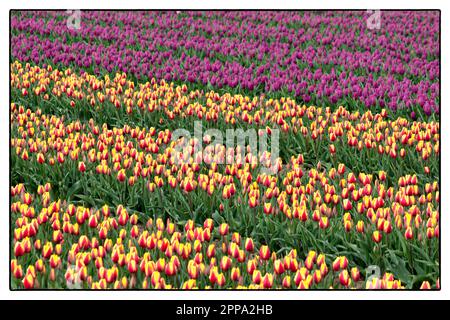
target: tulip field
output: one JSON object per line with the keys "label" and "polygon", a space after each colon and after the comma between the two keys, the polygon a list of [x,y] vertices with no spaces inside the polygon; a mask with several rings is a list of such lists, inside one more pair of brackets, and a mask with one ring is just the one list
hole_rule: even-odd
{"label": "tulip field", "polygon": [[[367,11],[227,11],[81,11],[76,29],[67,22],[71,14],[64,11],[11,11],[10,28],[10,289],[289,289],[440,289],[440,16],[438,11],[380,11],[380,28],[367,27]],[[234,147],[212,138],[207,132],[225,132],[230,129],[254,133],[260,140],[267,136],[272,143],[270,150]],[[194,135],[186,139],[174,139],[180,128]],[[204,129],[200,139],[195,135],[197,123]],[[179,153],[178,142],[186,143]]]}

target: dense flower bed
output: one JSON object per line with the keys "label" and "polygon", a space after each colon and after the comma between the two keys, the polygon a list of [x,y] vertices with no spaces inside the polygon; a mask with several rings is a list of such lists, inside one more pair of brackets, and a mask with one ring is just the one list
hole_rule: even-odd
{"label": "dense flower bed", "polygon": [[127,12],[81,11],[79,28],[68,27],[69,15],[63,11],[11,11],[10,111],[11,243],[11,288],[18,289],[440,289],[440,58],[439,11],[380,11],[380,26],[367,25],[371,14],[364,11],[327,12],[213,11]]}
{"label": "dense flower bed", "polygon": [[[263,264],[263,274],[242,276],[244,265],[250,263],[242,247],[232,256],[209,261],[200,282],[186,278],[190,267],[165,257],[151,258],[136,251],[137,245],[127,242],[134,261],[144,268],[146,262],[174,263],[169,275],[163,268],[155,274],[166,273],[162,280],[151,280],[152,273],[135,275],[125,272],[124,263],[129,267],[131,257],[119,265],[113,260],[108,271],[96,263],[99,275],[82,278],[83,287],[152,287],[176,287],[311,288],[340,287],[395,288],[417,286],[419,272],[425,273],[435,288],[438,284],[439,192],[437,159],[439,155],[439,123],[410,121],[403,118],[389,119],[385,109],[379,114],[351,112],[342,107],[335,109],[302,106],[289,99],[275,100],[189,91],[186,85],[176,87],[165,82],[134,83],[121,73],[112,78],[101,79],[85,73],[81,76],[70,71],[15,63],[11,67],[11,86],[15,103],[11,104],[12,159],[13,188],[14,258],[12,264],[15,286],[47,286],[48,276],[52,279],[51,287],[66,287],[66,283],[56,280],[64,275],[72,279],[67,263],[90,269],[95,259],[85,261],[86,267],[73,259],[70,249],[82,237],[104,247],[113,214],[101,215],[104,205],[120,206],[114,219],[121,219],[121,209],[137,213],[128,229],[113,228],[122,240],[140,239],[149,216],[155,221],[171,217],[175,229],[189,219],[193,231],[197,223],[207,220],[209,227],[230,228],[260,246],[276,254]],[[212,157],[203,161],[176,163],[174,156],[176,141],[171,140],[172,128],[188,126],[192,119],[203,120],[204,124],[225,127],[231,124],[261,130],[281,128],[281,139],[288,143],[275,162],[279,169],[276,175],[261,173],[261,163],[251,160],[262,155],[248,152],[242,162],[227,163],[224,159],[238,152],[223,145],[216,145]],[[299,267],[284,277],[275,269],[275,262],[283,264],[276,256],[297,251],[307,259],[317,251],[325,253],[316,269]],[[375,264],[401,278],[396,282],[388,274],[381,285],[381,276],[369,283],[359,271]],[[350,260],[340,272],[329,276],[326,262],[345,255]],[[60,244],[55,263],[41,256],[40,243],[52,246]],[[206,135],[202,142],[191,138],[189,156],[199,159],[194,147],[200,143],[210,144]],[[51,273],[45,276],[35,275],[35,263]],[[50,184],[59,201],[50,201]],[[110,272],[117,275],[106,281],[103,272]],[[244,252],[241,260],[235,267],[232,262],[239,257],[239,252]],[[223,240],[212,245],[226,246],[231,244]],[[228,266],[215,270],[220,261]],[[33,191],[27,194],[22,183]],[[82,113],[90,120],[79,120]],[[155,127],[146,127],[144,123],[154,123]],[[258,266],[260,257],[252,256]],[[26,103],[33,108],[26,108],[20,103]],[[172,278],[179,271],[182,277]],[[189,254],[185,259],[196,259]]]}

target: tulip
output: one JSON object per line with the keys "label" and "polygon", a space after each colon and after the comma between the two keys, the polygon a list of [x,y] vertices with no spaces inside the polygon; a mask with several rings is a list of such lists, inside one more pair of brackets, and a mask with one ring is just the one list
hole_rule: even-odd
{"label": "tulip", "polygon": [[138,267],[136,261],[133,259],[132,259],[128,262],[127,267],[128,271],[131,273],[136,273],[138,271]]}
{"label": "tulip", "polygon": [[226,281],[225,277],[223,273],[220,273],[217,278],[217,284],[221,287],[223,287],[225,285]]}
{"label": "tulip", "polygon": [[320,268],[319,268],[322,275],[322,277],[323,277],[328,274],[328,268],[326,264],[324,263],[323,262],[320,266]]}
{"label": "tulip", "polygon": [[434,236],[435,235],[434,228],[430,227],[428,227],[426,232],[427,236],[428,239],[432,239]]}
{"label": "tulip", "polygon": [[129,216],[126,210],[124,209],[122,210],[121,210],[119,214],[118,221],[119,225],[123,226],[127,224],[129,217]]}
{"label": "tulip", "polygon": [[298,288],[300,290],[304,290],[309,289],[309,285],[307,281],[303,280],[302,279],[299,283]]}
{"label": "tulip", "polygon": [[377,243],[381,242],[382,238],[382,234],[377,230],[373,232],[372,236],[372,240]]}
{"label": "tulip", "polygon": [[23,285],[25,289],[33,289],[34,287],[34,279],[32,275],[33,274],[27,273],[29,274],[26,274],[22,281]]}
{"label": "tulip", "polygon": [[17,279],[21,279],[23,277],[23,273],[22,266],[20,265],[16,265],[16,267],[15,265],[13,269],[12,267],[12,272],[15,278]]}
{"label": "tulip", "polygon": [[165,274],[169,276],[174,276],[177,272],[177,267],[176,267],[174,262],[168,262],[165,267]]}
{"label": "tulip", "polygon": [[265,214],[271,214],[273,212],[273,208],[271,203],[269,201],[268,203],[264,203],[264,207],[263,210]]}
{"label": "tulip", "polygon": [[356,229],[358,233],[364,233],[364,221],[360,220],[357,222]]}
{"label": "tulip", "polygon": [[246,251],[251,252],[255,251],[254,250],[254,246],[253,239],[251,238],[247,238],[245,242],[245,247]]}
{"label": "tulip", "polygon": [[204,222],[203,227],[206,229],[210,229],[208,230],[213,231],[214,225],[214,223],[212,219],[211,218],[207,218]]}
{"label": "tulip", "polygon": [[127,177],[124,169],[120,169],[122,170],[119,170],[117,175],[117,179],[119,182],[123,182],[125,181]]}
{"label": "tulip", "polygon": [[231,267],[232,263],[232,259],[227,256],[223,256],[220,263],[220,268],[224,271],[226,271]]}
{"label": "tulip", "polygon": [[37,161],[39,164],[43,164],[45,161],[44,155],[42,153],[38,153],[37,156]]}
{"label": "tulip", "polygon": [[90,215],[89,222],[89,227],[92,228],[96,228],[98,224],[97,218],[96,215],[92,215],[91,217]]}
{"label": "tulip", "polygon": [[350,232],[352,227],[352,225],[351,221],[348,220],[344,222],[344,228],[346,232]]}
{"label": "tulip", "polygon": [[329,222],[328,217],[324,216],[323,215],[320,219],[319,223],[319,227],[322,229],[324,229],[328,228],[329,224]]}
{"label": "tulip", "polygon": [[342,270],[339,276],[339,279],[342,286],[348,287],[351,282],[351,280],[347,270]]}
{"label": "tulip", "polygon": [[52,269],[58,268],[61,264],[61,258],[55,254],[53,254],[53,256],[52,254],[50,258],[49,262],[50,260],[50,265]]}
{"label": "tulip", "polygon": [[253,275],[253,274],[256,269],[256,264],[255,260],[249,260],[247,263],[247,272],[249,275]]}
{"label": "tulip", "polygon": [[313,279],[316,284],[320,283],[322,279],[322,274],[320,270],[315,270],[313,274]]}
{"label": "tulip", "polygon": [[44,263],[42,259],[38,259],[35,264],[35,267],[38,272],[43,272],[45,271],[45,267]]}
{"label": "tulip", "polygon": [[78,170],[83,173],[86,171],[86,166],[84,162],[79,162],[78,165]]}
{"label": "tulip", "polygon": [[217,267],[212,267],[214,268],[211,268],[209,276],[210,283],[213,285],[218,281],[219,274],[217,270]]}
{"label": "tulip", "polygon": [[374,277],[370,279],[372,280],[366,282],[366,289],[372,290],[373,289],[380,289],[381,287],[381,280],[377,278]]}
{"label": "tulip", "polygon": [[252,275],[252,279],[253,283],[258,284],[260,284],[262,279],[261,272],[259,270],[255,270]]}
{"label": "tulip", "polygon": [[305,266],[308,270],[312,270],[314,266],[314,258],[310,256],[307,256],[306,260],[305,258]]}
{"label": "tulip", "polygon": [[231,280],[234,281],[239,281],[240,277],[240,269],[237,267],[233,267],[231,271]]}
{"label": "tulip", "polygon": [[228,224],[224,223],[222,223],[219,227],[219,233],[222,237],[223,236],[227,235],[229,231],[229,227]]}
{"label": "tulip", "polygon": [[188,193],[194,190],[195,188],[195,186],[193,182],[189,181],[187,181],[184,187],[184,190]]}
{"label": "tulip", "polygon": [[270,250],[267,245],[263,245],[260,247],[259,254],[261,259],[264,260],[269,260],[270,256]]}
{"label": "tulip", "polygon": [[360,279],[360,273],[357,267],[353,267],[351,270],[351,278],[352,278],[354,282],[358,282]]}
{"label": "tulip", "polygon": [[431,286],[429,282],[427,281],[423,281],[420,287],[420,290],[427,290],[431,289]]}
{"label": "tulip", "polygon": [[[151,283],[154,288],[156,288],[158,284],[159,284],[161,279],[162,279],[160,273],[157,271],[156,271],[152,273],[151,278]],[[128,286],[124,286],[125,288]]]}
{"label": "tulip", "polygon": [[319,266],[325,263],[325,255],[323,254],[319,254],[316,259],[316,264]]}
{"label": "tulip", "polygon": [[412,227],[407,227],[406,231],[405,232],[405,237],[408,241],[409,240],[413,239],[413,232],[411,228]]}
{"label": "tulip", "polygon": [[282,284],[283,288],[290,288],[291,286],[291,277],[288,275],[284,277],[282,281]]}
{"label": "tulip", "polygon": [[345,199],[343,201],[343,209],[346,211],[350,211],[352,208],[352,203],[349,201],[351,200]]}
{"label": "tulip", "polygon": [[329,149],[330,152],[333,156],[336,152],[336,148],[334,144],[330,144]]}
{"label": "tulip", "polygon": [[301,210],[299,216],[300,220],[303,222],[307,221],[308,219],[308,215],[305,209],[303,210]]}
{"label": "tulip", "polygon": [[16,242],[15,246],[14,247],[14,253],[15,257],[19,257],[25,254],[25,249],[22,243],[20,242]]}
{"label": "tulip", "polygon": [[[258,201],[257,201],[256,197],[249,197],[248,203],[250,208],[253,208],[257,206],[258,205]],[[265,207],[264,205],[264,209],[265,211]]]}
{"label": "tulip", "polygon": [[262,279],[262,284],[264,289],[268,289],[272,288],[273,284],[273,275],[270,273],[266,273]]}
{"label": "tulip", "polygon": [[283,274],[285,271],[285,269],[283,263],[282,264],[281,260],[275,260],[274,263],[274,272],[279,275],[279,274]]}

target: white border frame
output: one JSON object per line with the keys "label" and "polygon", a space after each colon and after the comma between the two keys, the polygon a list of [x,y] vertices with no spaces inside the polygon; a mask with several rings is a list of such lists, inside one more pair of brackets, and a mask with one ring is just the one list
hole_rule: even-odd
{"label": "white border frame", "polygon": [[[108,300],[127,299],[142,299],[163,300],[174,299],[211,300],[223,299],[228,300],[266,299],[277,300],[286,300],[301,299],[305,300],[328,299],[347,299],[351,300],[370,299],[442,299],[449,298],[450,288],[449,263],[449,242],[450,232],[448,215],[450,200],[446,196],[449,192],[450,169],[443,165],[441,170],[441,239],[442,243],[441,252],[441,291],[395,291],[391,292],[363,291],[266,291],[213,291],[209,292],[157,291],[104,291],[100,292],[90,291],[9,291],[9,269],[10,263],[8,258],[9,246],[9,180],[6,167],[9,171],[9,152],[1,152],[0,161],[0,168],[3,168],[4,176],[0,181],[0,250],[3,254],[0,260],[0,299],[104,299]],[[89,9],[211,9],[215,8],[228,9],[375,9],[441,9],[441,57],[442,61],[441,80],[441,124],[449,123],[450,115],[446,105],[449,100],[450,90],[443,89],[449,84],[450,65],[446,56],[450,43],[450,3],[439,0],[420,1],[416,0],[398,1],[380,0],[376,2],[360,1],[355,5],[355,1],[343,0],[338,2],[326,0],[315,2],[304,2],[288,0],[280,2],[273,2],[265,0],[243,2],[238,0],[216,1],[145,1],[120,1],[96,2],[83,0],[73,1],[62,0],[30,1],[19,0],[12,3],[1,1],[0,20],[1,47],[0,74],[1,105],[0,112],[2,121],[8,122],[0,125],[0,150],[9,150],[9,49],[9,9],[74,9],[78,8]],[[450,146],[443,143],[441,148],[443,164],[449,163],[450,158]],[[441,126],[441,141],[450,141],[450,129]]]}

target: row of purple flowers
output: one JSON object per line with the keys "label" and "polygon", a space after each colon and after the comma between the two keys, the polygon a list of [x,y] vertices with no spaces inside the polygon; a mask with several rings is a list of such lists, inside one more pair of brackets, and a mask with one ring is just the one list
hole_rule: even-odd
{"label": "row of purple flowers", "polygon": [[405,108],[418,108],[428,115],[439,110],[439,13],[435,12],[381,11],[379,29],[372,29],[367,26],[368,13],[364,11],[348,12],[239,12],[137,12],[90,12],[82,12],[80,28],[76,31],[67,27],[68,15],[64,12],[14,12],[11,19],[12,39],[12,54],[15,59],[37,63],[49,62],[91,70],[112,72],[116,70],[134,74],[138,78],[153,78],[209,84],[214,88],[231,87],[259,93],[283,92],[295,96],[306,103],[313,102],[348,104],[370,107],[388,107],[394,110]]}

